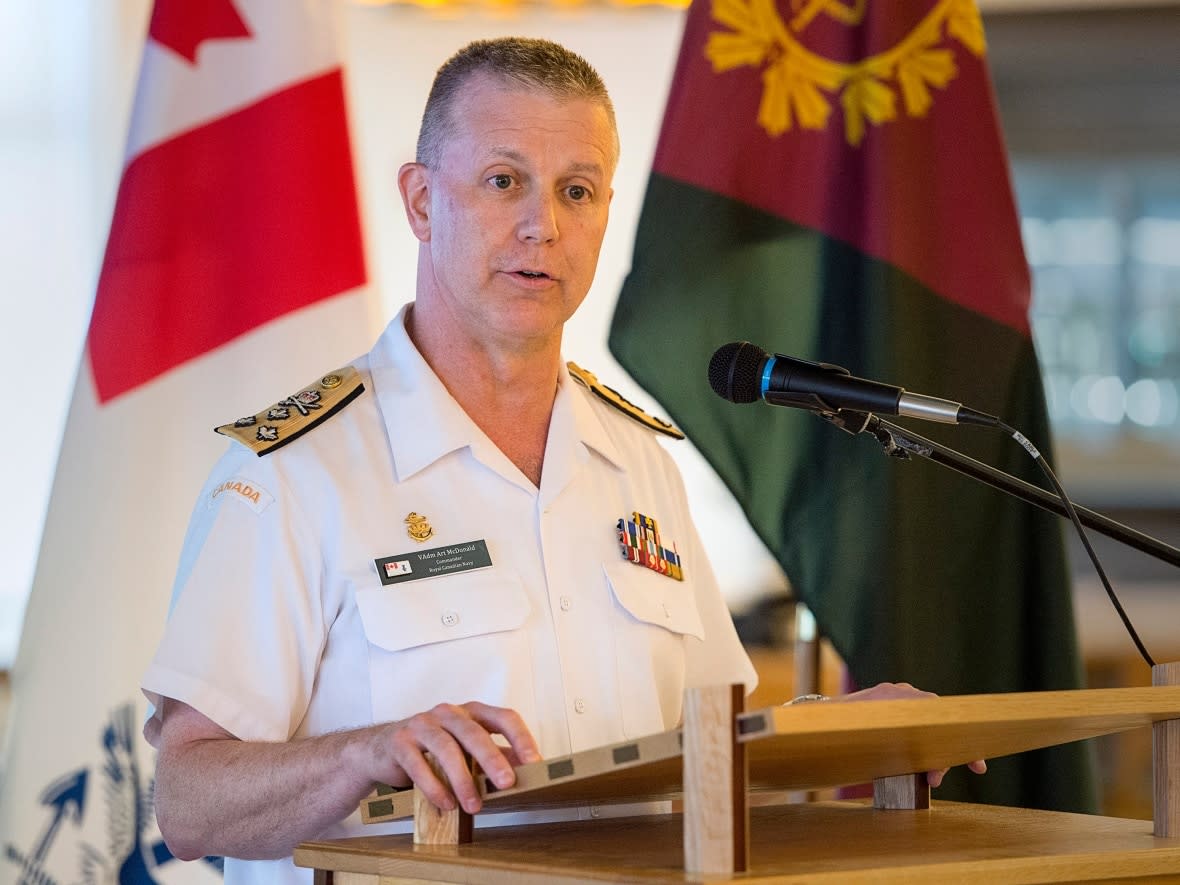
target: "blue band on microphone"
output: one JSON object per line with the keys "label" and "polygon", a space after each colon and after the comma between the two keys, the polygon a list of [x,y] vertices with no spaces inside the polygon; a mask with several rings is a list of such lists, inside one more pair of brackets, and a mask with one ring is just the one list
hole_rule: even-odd
{"label": "blue band on microphone", "polygon": [[771,375],[776,360],[776,356],[770,356],[766,361],[762,375],[761,384],[759,392],[760,396],[764,399],[770,383]]}

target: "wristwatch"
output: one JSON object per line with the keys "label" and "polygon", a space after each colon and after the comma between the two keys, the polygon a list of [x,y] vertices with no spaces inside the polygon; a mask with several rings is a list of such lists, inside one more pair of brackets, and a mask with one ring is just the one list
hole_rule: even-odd
{"label": "wristwatch", "polygon": [[811,693],[798,696],[781,704],[786,706],[816,702],[827,701],[831,700],[828,696],[816,693]]}

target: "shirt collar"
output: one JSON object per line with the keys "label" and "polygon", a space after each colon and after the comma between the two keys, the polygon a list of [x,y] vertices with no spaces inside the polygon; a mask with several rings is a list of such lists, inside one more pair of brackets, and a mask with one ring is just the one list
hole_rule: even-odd
{"label": "shirt collar", "polygon": [[477,438],[486,439],[446,389],[411,341],[405,327],[405,320],[410,304],[402,307],[383,332],[370,354],[370,371],[378,404],[386,430],[398,480],[403,481],[445,455],[464,447],[476,445]]}
{"label": "shirt collar", "polygon": [[[576,434],[579,440],[587,447],[595,451],[619,470],[625,470],[625,462],[617,445],[603,421],[602,411],[592,403],[593,393],[574,381],[567,372],[562,372],[560,376],[558,398],[559,402],[564,396],[568,399]],[[555,414],[557,406],[555,402]]]}
{"label": "shirt collar", "polygon": [[[386,429],[398,481],[403,481],[449,453],[467,447],[493,461],[504,457],[493,445],[453,398],[411,341],[405,327],[409,304],[402,307],[388,325],[370,352],[369,367],[375,394]],[[575,382],[563,371],[559,376],[546,453],[546,470],[551,458],[561,458],[570,433],[588,449],[595,451],[618,469],[625,469],[618,447],[603,422],[600,412],[589,400],[594,395]]]}

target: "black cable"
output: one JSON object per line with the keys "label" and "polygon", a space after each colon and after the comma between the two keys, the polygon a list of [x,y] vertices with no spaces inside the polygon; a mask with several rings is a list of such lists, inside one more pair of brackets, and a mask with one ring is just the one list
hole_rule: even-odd
{"label": "black cable", "polygon": [[1047,462],[1034,445],[1020,432],[1001,421],[997,426],[1011,436],[1030,454],[1045,474],[1062,503],[1081,540],[1084,547],[1097,572],[1107,594],[1140,654],[1150,667],[1155,667],[1155,662],[1146,649],[1130,621],[1114,591],[1093,549],[1083,526],[1072,503]]}

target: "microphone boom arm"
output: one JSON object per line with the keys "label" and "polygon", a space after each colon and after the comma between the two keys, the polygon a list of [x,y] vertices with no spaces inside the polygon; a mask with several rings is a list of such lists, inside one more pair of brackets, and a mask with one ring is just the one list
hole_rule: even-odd
{"label": "microphone boom arm", "polygon": [[[834,413],[815,412],[821,417],[851,434],[868,433],[879,441],[888,455],[904,459],[917,455],[945,466],[1017,498],[1063,517],[1068,517],[1067,508],[1056,495],[869,413],[842,410]],[[1171,565],[1180,567],[1180,550],[1089,509],[1074,504],[1074,509],[1083,525]]]}

